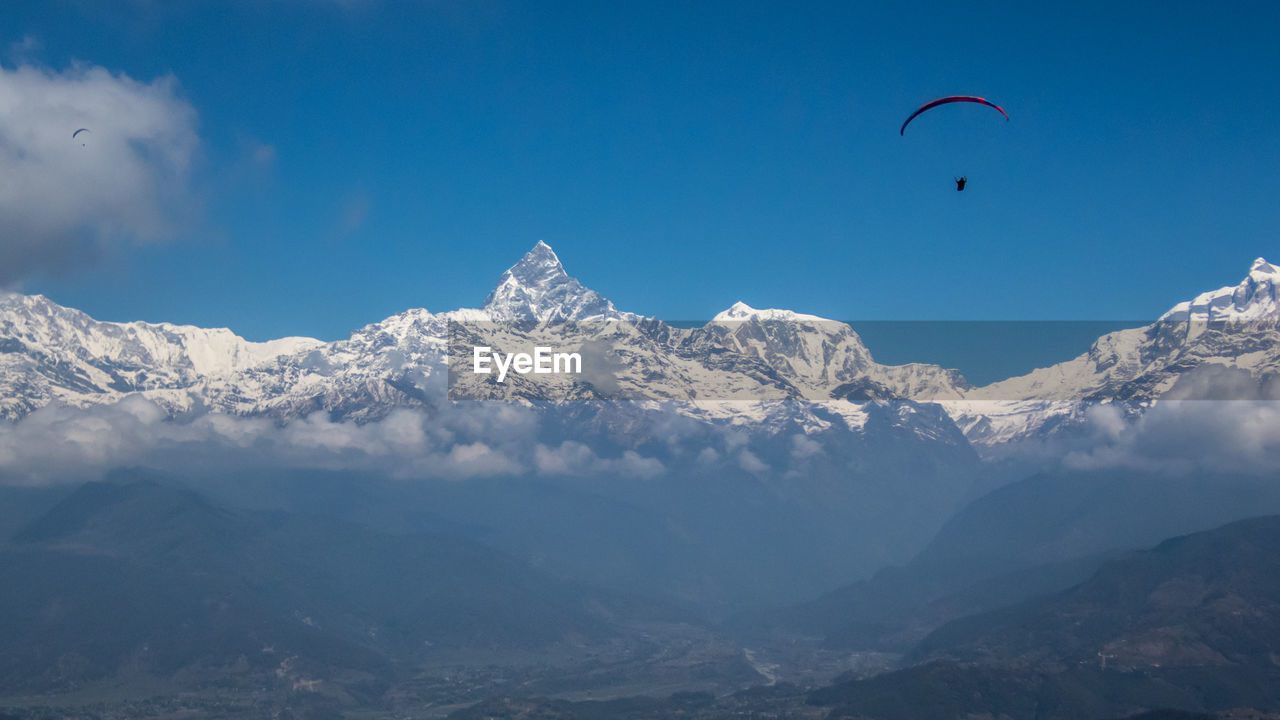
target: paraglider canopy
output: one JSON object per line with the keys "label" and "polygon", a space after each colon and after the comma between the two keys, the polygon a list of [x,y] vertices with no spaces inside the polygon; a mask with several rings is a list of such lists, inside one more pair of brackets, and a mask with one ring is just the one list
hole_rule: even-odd
{"label": "paraglider canopy", "polygon": [[923,105],[914,112],[905,120],[900,129],[900,135],[904,135],[907,125],[914,119],[921,114],[940,105],[959,102],[966,102],[982,104],[992,108],[1000,112],[1008,122],[1010,116],[999,106],[983,98],[974,96],[948,96],[931,101]]}
{"label": "paraglider canopy", "polygon": [[75,130],[72,135],[73,139],[77,137],[80,133],[84,132],[88,132],[90,131],[86,128],[80,128],[76,130]]}

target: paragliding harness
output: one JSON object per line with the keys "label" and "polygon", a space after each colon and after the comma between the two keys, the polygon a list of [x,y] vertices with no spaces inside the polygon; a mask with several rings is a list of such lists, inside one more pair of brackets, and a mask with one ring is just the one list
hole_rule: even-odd
{"label": "paragliding harness", "polygon": [[957,191],[962,191],[965,189],[965,185],[967,181],[967,177],[963,176],[955,179]]}

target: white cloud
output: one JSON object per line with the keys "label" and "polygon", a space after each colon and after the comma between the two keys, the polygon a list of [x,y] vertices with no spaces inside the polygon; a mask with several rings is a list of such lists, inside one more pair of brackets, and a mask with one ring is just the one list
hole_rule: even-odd
{"label": "white cloud", "polygon": [[535,467],[540,474],[551,476],[559,475],[564,476],[582,475],[593,471],[598,460],[594,453],[585,444],[574,441],[565,441],[555,448],[540,444],[536,446],[534,454]]}
{"label": "white cloud", "polygon": [[696,462],[700,465],[713,465],[720,461],[720,455],[713,447],[705,447],[697,454]]}
{"label": "white cloud", "polygon": [[647,479],[653,478],[662,474],[665,470],[663,463],[655,458],[645,457],[634,451],[627,449],[619,460],[613,461],[619,473],[626,476]]}
{"label": "white cloud", "polygon": [[534,451],[534,464],[538,473],[545,476],[619,475],[627,477],[647,479],[656,477],[666,471],[664,464],[656,458],[644,456],[632,450],[625,450],[619,458],[601,458],[585,444],[575,441],[566,441],[554,448],[539,444]]}
{"label": "white cloud", "polygon": [[769,471],[769,466],[753,453],[750,450],[744,449],[739,453],[738,464],[742,469],[752,473],[759,474]]}
{"label": "white cloud", "polygon": [[482,442],[453,445],[444,456],[442,466],[446,476],[461,478],[480,476],[493,476],[517,474],[523,471],[521,464],[512,458]]}
{"label": "white cloud", "polygon": [[822,445],[818,442],[804,435],[798,434],[792,436],[792,445],[791,454],[793,459],[800,460],[814,456],[822,452]]}
{"label": "white cloud", "polygon": [[179,473],[194,467],[213,472],[249,467],[278,467],[364,471],[402,478],[433,478],[449,480],[522,475],[653,478],[667,471],[662,461],[627,449],[616,457],[603,457],[581,442],[567,441],[553,448],[536,441],[531,411],[495,405],[462,406],[438,415],[415,409],[399,409],[374,422],[335,421],[324,411],[282,422],[264,417],[244,417],[208,412],[170,418],[161,407],[140,395],[131,395],[117,403],[80,408],[52,405],[36,410],[18,422],[0,424],[0,482],[11,484],[41,484],[91,480],[116,467],[141,466]]}
{"label": "white cloud", "polygon": [[[177,81],[171,76],[144,83],[99,67],[77,65],[61,72],[27,64],[11,69],[0,66],[0,284],[10,284],[34,273],[62,271],[89,263],[118,246],[170,238],[180,215],[190,207],[188,176],[199,145],[195,110],[180,95]],[[81,127],[90,129],[73,140],[72,134]]]}
{"label": "white cloud", "polygon": [[1127,468],[1175,473],[1204,472],[1273,473],[1280,464],[1280,402],[1272,400],[1167,400],[1158,403],[1137,418],[1125,419],[1115,408],[1101,407],[1088,411],[1086,427],[1092,431],[1089,445],[1065,453],[1063,464],[1074,469]]}

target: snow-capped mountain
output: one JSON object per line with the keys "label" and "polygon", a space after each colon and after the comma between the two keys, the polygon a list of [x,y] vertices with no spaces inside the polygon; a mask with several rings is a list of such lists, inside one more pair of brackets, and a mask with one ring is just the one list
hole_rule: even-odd
{"label": "snow-capped mountain", "polygon": [[[538,345],[575,348],[591,346],[607,368],[583,379],[561,376],[530,379],[510,375],[504,384],[459,372],[462,399],[512,399],[527,403],[619,399],[671,403],[681,414],[714,422],[779,424],[781,414],[804,427],[823,428],[835,421],[859,430],[866,421],[866,402],[896,400],[906,408],[893,422],[908,423],[915,406],[895,388],[951,389],[959,375],[931,366],[886,367],[876,364],[856,333],[845,324],[787,311],[757,311],[739,303],[702,328],[680,329],[616,309],[609,301],[569,276],[550,247],[541,242],[503,275],[482,308],[434,313],[413,309],[356,331],[349,339],[285,354],[237,372],[207,379],[192,391],[201,404],[235,414],[295,417],[318,411],[357,421],[374,420],[401,406],[438,406],[446,401],[448,337],[453,332],[462,365],[470,361],[469,348],[479,344],[522,349]],[[926,413],[922,435],[947,436],[935,415]],[[787,400],[805,400],[784,413],[769,404]]]}
{"label": "snow-capped mountain", "polygon": [[1190,301],[1178,303],[1160,318],[1160,322],[1194,324],[1275,322],[1280,319],[1280,302],[1277,297],[1280,280],[1280,269],[1269,263],[1263,258],[1257,258],[1253,263],[1247,276],[1237,286],[1229,286],[1199,295]]}
{"label": "snow-capped mountain", "polygon": [[258,343],[248,341],[223,328],[209,329],[169,324],[98,322],[80,311],[57,305],[41,295],[0,294],[0,417],[15,419],[54,401],[79,406],[117,400],[129,393],[144,392],[159,398],[184,391],[211,377],[228,376],[281,355],[292,354],[324,344],[311,338],[293,337]]}
{"label": "snow-capped mountain", "polygon": [[960,400],[940,399],[974,443],[993,445],[1033,435],[1048,427],[1071,425],[1088,405],[1096,403],[1123,403],[1127,410],[1137,412],[1169,393],[1192,371],[1212,365],[1246,371],[1259,386],[1280,375],[1280,305],[1277,301],[1280,269],[1258,257],[1241,283],[1198,295],[1192,300],[1178,303],[1152,325],[1109,333],[1099,338],[1087,352],[1071,360],[964,392]]}
{"label": "snow-capped mountain", "polygon": [[[919,407],[904,396],[918,389],[954,397],[959,375],[931,366],[881,367],[847,324],[780,310],[757,311],[739,302],[703,328],[680,329],[616,309],[609,301],[568,275],[550,246],[540,242],[502,276],[482,308],[433,313],[423,309],[411,309],[353,332],[347,340],[326,343],[300,337],[252,344],[226,331],[167,325],[104,323],[39,297],[9,296],[0,310],[4,354],[0,377],[8,392],[4,413],[11,420],[52,402],[80,406],[114,402],[131,392],[141,393],[175,414],[194,408],[284,419],[322,411],[333,417],[361,422],[375,420],[400,407],[437,407],[447,402],[449,332],[477,331],[502,334],[498,346],[585,344],[607,355],[607,376],[534,383],[515,377],[472,397],[501,397],[531,403],[618,398],[671,404],[679,413],[708,422],[822,429],[834,423],[859,432],[868,420],[867,403],[896,402],[900,409],[885,416],[893,426],[910,427]],[[920,412],[918,435],[955,438],[946,416]]]}
{"label": "snow-capped mountain", "polygon": [[[1171,389],[1185,371],[1207,363],[1243,368],[1261,379],[1280,373],[1278,269],[1259,257],[1242,282],[1177,305],[1151,326],[1103,335],[1083,356],[983,387],[971,388],[958,372],[927,364],[887,365],[878,364],[859,336],[846,324],[807,314],[735,304],[701,328],[683,329],[619,310],[608,300],[568,275],[552,248],[541,242],[503,274],[482,307],[435,313],[415,308],[359,329],[346,340],[328,343],[306,338],[286,338],[265,343],[250,343],[224,329],[211,330],[165,324],[99,322],[39,296],[7,295],[0,298],[0,385],[6,390],[0,413],[12,420],[51,402],[85,406],[141,392],[175,413],[197,406],[235,414],[291,418],[319,411],[355,421],[374,420],[399,407],[439,407],[448,402],[449,334],[483,333],[500,347],[551,345],[590,348],[605,360],[605,374],[532,380],[518,376],[499,386],[489,378],[464,378],[462,397],[515,399],[527,403],[622,399],[663,404],[688,417],[730,424],[782,424],[819,430],[835,423],[859,432],[875,406],[893,405],[895,422],[922,436],[952,437],[946,426],[954,420],[972,443],[991,445],[1031,435],[1075,418],[1087,403],[1122,401],[1142,407]],[[940,403],[948,415],[924,411],[921,403]]]}
{"label": "snow-capped mountain", "polygon": [[708,327],[723,326],[734,340],[733,349],[745,355],[757,357],[801,388],[803,396],[811,400],[848,399],[850,392],[862,393],[862,389],[876,387],[881,398],[903,398],[926,397],[931,399],[958,398],[968,385],[960,373],[929,364],[883,365],[875,362],[870,352],[856,332],[845,323],[787,310],[753,308],[739,301],[716,316]]}

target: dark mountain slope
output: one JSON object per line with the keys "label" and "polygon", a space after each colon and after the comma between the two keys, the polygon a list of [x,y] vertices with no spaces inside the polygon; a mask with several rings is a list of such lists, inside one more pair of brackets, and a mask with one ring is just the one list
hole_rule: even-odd
{"label": "dark mountain slope", "polygon": [[1038,475],[996,490],[969,504],[948,521],[930,544],[906,566],[886,568],[870,579],[840,588],[814,600],[776,613],[745,618],[738,624],[748,629],[777,628],[825,637],[829,646],[903,651],[945,621],[1018,603],[1038,595],[1060,592],[1088,578],[1102,563],[1122,552],[1149,546],[1171,536],[1203,530],[1262,513],[1280,513],[1280,485],[1273,478],[1229,475],[1172,477],[1133,471],[1084,471]]}
{"label": "dark mountain slope", "polygon": [[1059,663],[1100,662],[1103,655],[1112,667],[1235,666],[1280,667],[1280,532],[1280,517],[1271,516],[1237,522],[1214,530],[1168,540],[1153,548],[1107,563],[1091,579],[1063,593],[1022,603],[1014,607],[952,622],[927,637],[913,654],[917,658],[948,657],[966,660],[998,659],[1003,662]]}
{"label": "dark mountain slope", "polygon": [[539,648],[572,637],[582,642],[619,636],[616,620],[633,609],[613,598],[542,575],[522,563],[473,542],[435,535],[389,535],[332,520],[274,512],[237,512],[215,506],[193,492],[152,481],[90,483],[71,494],[0,547],[0,574],[7,588],[0,596],[0,681],[6,690],[69,687],[131,669],[166,677],[199,671],[203,682],[220,673],[238,677],[307,673],[329,677],[344,671],[390,676],[392,664],[452,648]]}

